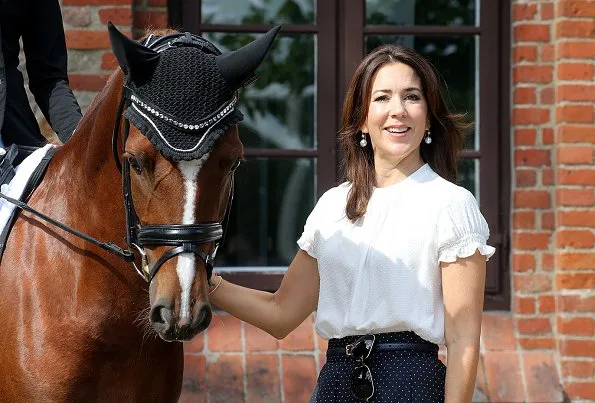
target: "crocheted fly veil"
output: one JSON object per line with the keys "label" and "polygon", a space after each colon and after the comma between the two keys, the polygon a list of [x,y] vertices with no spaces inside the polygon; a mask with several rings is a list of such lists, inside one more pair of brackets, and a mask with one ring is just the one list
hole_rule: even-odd
{"label": "crocheted fly veil", "polygon": [[144,134],[164,157],[175,160],[187,160],[198,159],[211,150],[217,139],[231,127],[242,120],[242,113],[237,109],[238,89],[254,81],[254,72],[263,60],[281,26],[277,26],[261,37],[240,49],[224,54],[204,38],[187,33],[180,33],[160,37],[150,35],[141,44],[126,37],[110,23],[108,27],[113,51],[126,77],[124,94],[130,102],[124,116]]}

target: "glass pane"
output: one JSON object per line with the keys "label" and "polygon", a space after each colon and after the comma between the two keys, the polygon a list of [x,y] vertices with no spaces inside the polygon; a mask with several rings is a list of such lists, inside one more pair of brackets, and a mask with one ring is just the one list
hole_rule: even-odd
{"label": "glass pane", "polygon": [[224,243],[217,256],[216,263],[218,267],[247,266],[288,266],[298,249],[296,242],[302,233],[304,224],[315,203],[315,160],[306,158],[255,158],[244,162],[237,170],[235,181],[235,195],[229,223]]}
{"label": "glass pane", "polygon": [[366,24],[371,25],[436,25],[440,26],[449,25],[475,25],[477,22],[478,7],[475,0],[366,0]]}
{"label": "glass pane", "polygon": [[316,4],[315,0],[202,0],[201,6],[202,24],[314,24],[316,19],[315,12],[316,8]]}
{"label": "glass pane", "polygon": [[[441,76],[441,83],[445,96],[446,102],[453,111],[466,114],[466,119],[471,122],[477,122],[475,118],[479,116],[477,108],[478,90],[476,86],[478,66],[476,68],[476,36],[429,36],[367,35],[365,39],[366,53],[370,52],[380,45],[387,44],[401,44],[412,48],[430,60],[436,67]],[[479,146],[478,128],[475,126],[470,129],[466,139],[466,148],[476,150]]]}
{"label": "glass pane", "polygon": [[[307,34],[287,36],[278,36],[267,56],[257,71],[258,80],[241,91],[239,108],[244,114],[244,119],[240,126],[240,134],[245,147],[254,148],[303,149],[316,148],[315,135],[315,97],[316,93],[315,70],[315,35]],[[224,33],[204,33],[204,37],[213,43],[224,53],[231,49],[237,49],[255,39],[258,35],[254,34]]]}
{"label": "glass pane", "polygon": [[477,200],[479,201],[479,159],[470,159],[466,158],[464,159],[460,159],[458,163],[458,173],[457,184],[464,187],[472,193],[473,193]]}

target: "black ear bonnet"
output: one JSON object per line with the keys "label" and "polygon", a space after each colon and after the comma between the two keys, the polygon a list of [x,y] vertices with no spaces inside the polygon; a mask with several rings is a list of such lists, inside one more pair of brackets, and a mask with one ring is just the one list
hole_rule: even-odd
{"label": "black ear bonnet", "polygon": [[218,138],[234,125],[241,121],[243,116],[237,108],[238,89],[255,80],[254,72],[268,51],[280,27],[276,27],[263,36],[238,50],[223,55],[215,46],[202,37],[188,33],[179,33],[163,36],[150,35],[140,43],[130,40],[109,23],[110,38],[114,52],[126,77],[124,91],[129,103],[124,116],[147,137],[160,153],[172,160],[188,160],[199,159],[211,151]]}

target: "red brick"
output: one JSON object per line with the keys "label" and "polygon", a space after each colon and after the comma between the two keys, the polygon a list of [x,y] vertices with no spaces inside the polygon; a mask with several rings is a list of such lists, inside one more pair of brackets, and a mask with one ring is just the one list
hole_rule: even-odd
{"label": "red brick", "polygon": [[550,113],[549,109],[545,108],[522,108],[514,107],[512,115],[512,123],[515,125],[543,124],[549,122],[550,117]]}
{"label": "red brick", "polygon": [[595,360],[584,361],[570,360],[563,360],[561,365],[562,373],[562,377],[588,378],[595,377]]}
{"label": "red brick", "polygon": [[134,0],[62,0],[62,6],[86,6],[107,5],[132,5]]}
{"label": "red brick", "polygon": [[486,353],[484,357],[485,366],[489,395],[491,401],[511,402],[518,402],[525,401],[522,380],[522,374],[519,363],[518,352],[504,352],[492,351]]}
{"label": "red brick", "polygon": [[247,397],[246,401],[256,403],[279,402],[281,401],[279,365],[279,359],[277,354],[248,354],[246,358]]}
{"label": "red brick", "polygon": [[513,47],[512,57],[513,59],[513,63],[516,64],[523,62],[537,62],[537,46],[533,45],[518,45]]}
{"label": "red brick", "polygon": [[593,206],[595,202],[594,192],[592,188],[581,189],[571,188],[573,189],[565,188],[558,188],[556,191],[556,201],[559,206]]}
{"label": "red brick", "polygon": [[538,307],[539,313],[552,313],[556,311],[556,301],[554,296],[552,295],[539,295],[538,300]]}
{"label": "red brick", "polygon": [[569,41],[571,42],[562,42],[558,43],[557,49],[559,58],[582,58],[591,59],[595,57],[595,42],[573,41],[575,42]]}
{"label": "red brick", "polygon": [[324,339],[318,335],[316,333],[315,339],[317,343],[317,348],[321,351],[326,351],[328,348],[328,340]]}
{"label": "red brick", "polygon": [[128,25],[132,24],[132,9],[129,7],[112,7],[100,9],[98,13],[99,15],[100,21],[102,24],[106,24],[110,21],[116,25]]}
{"label": "red brick", "polygon": [[557,122],[578,123],[592,123],[595,118],[594,110],[592,105],[564,105],[556,107]]}
{"label": "red brick", "polygon": [[595,382],[566,382],[564,386],[566,392],[571,401],[577,401],[583,399],[595,400]]}
{"label": "red brick", "polygon": [[551,229],[555,229],[555,216],[553,212],[543,212],[541,215],[541,228],[542,230]]}
{"label": "red brick", "polygon": [[[570,142],[575,143],[584,142],[595,143],[595,126],[587,125],[559,125],[558,128],[558,133],[557,137],[559,142]],[[595,85],[593,89],[595,92]]]}
{"label": "red brick", "polygon": [[561,273],[556,275],[556,281],[558,289],[587,289],[587,290],[595,288],[595,276],[591,273],[583,273],[563,274]]}
{"label": "red brick", "polygon": [[542,170],[542,178],[541,183],[545,186],[553,185],[554,183],[554,170],[550,168],[547,168]]}
{"label": "red brick", "polygon": [[530,254],[514,253],[512,257],[512,263],[514,272],[518,272],[535,271],[535,257]]}
{"label": "red brick", "polygon": [[585,230],[559,230],[556,235],[556,240],[558,248],[593,248],[595,245],[595,236],[593,231]]}
{"label": "red brick", "polygon": [[192,355],[186,354],[184,358],[184,371],[182,388],[182,392],[178,403],[206,403],[206,360],[204,356]]}
{"label": "red brick", "polygon": [[530,24],[520,24],[516,25],[513,29],[513,42],[550,42],[550,28],[549,24]]}
{"label": "red brick", "polygon": [[542,258],[541,269],[544,271],[551,271],[553,270],[555,265],[553,264],[555,263],[553,254],[546,253],[542,253]]}
{"label": "red brick", "polygon": [[148,1],[147,5],[150,7],[167,7],[167,0],[148,0]]}
{"label": "red brick", "polygon": [[585,312],[592,313],[595,309],[595,296],[566,295],[562,295],[558,297],[559,307],[560,311],[567,312]]}
{"label": "red brick", "polygon": [[279,344],[277,339],[260,329],[248,323],[243,323],[244,328],[245,348],[246,351],[272,351],[277,350]]}
{"label": "red brick", "polygon": [[576,17],[595,17],[595,3],[589,0],[566,0],[559,2],[558,11],[559,16]]}
{"label": "red brick", "polygon": [[547,44],[545,45],[541,45],[539,48],[540,60],[542,63],[546,63],[553,62],[555,59],[555,46],[551,44]]}
{"label": "red brick", "polygon": [[550,151],[546,150],[538,149],[516,149],[515,152],[515,166],[537,166],[550,165]]}
{"label": "red brick", "polygon": [[551,333],[551,326],[549,318],[517,318],[516,321],[518,330],[520,334],[528,334]]}
{"label": "red brick", "polygon": [[104,74],[70,74],[68,77],[71,88],[75,90],[84,91],[92,91],[96,92],[101,91],[104,87],[110,75]]}
{"label": "red brick", "polygon": [[537,293],[548,291],[552,290],[552,281],[550,275],[546,274],[538,273],[527,273],[529,274],[522,273],[524,274],[513,274],[513,281],[514,291],[526,294]]}
{"label": "red brick", "polygon": [[537,99],[536,95],[536,91],[534,87],[518,87],[514,89],[513,98],[513,102],[516,104],[535,104]]}
{"label": "red brick", "polygon": [[547,87],[547,88],[543,88],[540,92],[539,102],[542,104],[554,104],[556,100],[556,95],[553,87]]}
{"label": "red brick", "polygon": [[578,317],[568,318],[558,317],[557,324],[557,329],[559,333],[569,335],[587,336],[591,336],[595,335],[595,321],[590,317]]}
{"label": "red brick", "polygon": [[537,12],[537,4],[513,4],[512,9],[512,18],[514,21],[527,20],[533,20]]}
{"label": "red brick", "polygon": [[579,84],[560,84],[557,89],[557,101],[595,101],[595,85]]}
{"label": "red brick", "polygon": [[[595,270],[595,253],[564,252],[558,254],[558,267],[565,270]],[[593,276],[595,281],[595,273]]]}
{"label": "red brick", "polygon": [[514,312],[520,314],[534,314],[536,311],[536,305],[534,297],[523,297],[515,296],[514,303],[514,308],[515,306]]}
{"label": "red brick", "polygon": [[559,225],[566,226],[595,227],[595,211],[588,210],[586,211],[559,211],[557,221]]}
{"label": "red brick", "polygon": [[[535,229],[535,213],[532,211],[514,211],[513,214],[513,229]],[[527,256],[526,254],[522,256]]]}
{"label": "red brick", "polygon": [[523,352],[524,371],[527,390],[527,402],[560,402],[564,401],[556,364],[556,360],[551,352]]}
{"label": "red brick", "polygon": [[514,193],[514,208],[550,208],[550,197],[548,191],[540,190],[516,190]]}
{"label": "red brick", "polygon": [[241,327],[241,322],[240,320],[228,315],[215,315],[210,326],[207,331],[208,339],[208,347],[210,351],[225,352],[234,351],[238,352],[243,350],[242,344]]}
{"label": "red brick", "polygon": [[92,21],[91,16],[91,12],[89,7],[77,7],[64,10],[62,14],[63,20],[65,26],[84,27],[88,27]]}
{"label": "red brick", "polygon": [[106,70],[114,70],[117,66],[118,68],[118,62],[114,54],[110,52],[107,52],[102,55],[101,69]]}
{"label": "red brick", "polygon": [[541,3],[541,19],[542,21],[549,20],[553,19],[555,14],[554,13],[554,4],[552,3]]}
{"label": "red brick", "polygon": [[301,324],[285,338],[279,342],[280,348],[284,350],[303,351],[311,351],[314,347],[314,325],[312,316],[310,316]]}
{"label": "red brick", "polygon": [[510,314],[484,314],[482,318],[481,337],[486,350],[501,350],[510,351],[515,350],[516,346],[512,318]]}
{"label": "red brick", "polygon": [[532,336],[527,338],[523,337],[519,337],[518,341],[520,345],[523,350],[537,350],[554,349],[556,346],[556,340],[553,338],[544,338]]}
{"label": "red brick", "polygon": [[532,169],[517,169],[515,178],[517,187],[532,187],[536,185],[536,171]]}
{"label": "red brick", "polygon": [[560,145],[558,148],[557,162],[560,164],[593,164],[593,147],[589,146],[569,146]]}
{"label": "red brick", "polygon": [[557,67],[557,78],[564,80],[592,80],[594,76],[594,65],[591,63],[559,63]]}
{"label": "red brick", "polygon": [[552,234],[548,233],[519,233],[513,234],[512,241],[513,248],[517,248],[520,250],[545,250],[549,248],[549,242]]}
{"label": "red brick", "polygon": [[595,21],[562,20],[557,23],[556,28],[557,36],[561,38],[563,37],[570,38],[591,38],[595,37]]}
{"label": "red brick", "polygon": [[530,128],[519,128],[514,130],[514,137],[516,146],[521,146],[526,145],[528,146],[535,145],[536,141],[537,133],[536,129]]}
{"label": "red brick", "polygon": [[167,12],[163,11],[136,11],[134,14],[134,27],[141,29],[150,29],[167,28],[168,24],[168,19]]}
{"label": "red brick", "polygon": [[513,68],[513,83],[551,83],[553,76],[553,66],[535,65],[519,65],[514,67]]}
{"label": "red brick", "polygon": [[558,174],[558,184],[575,185],[595,185],[595,169],[565,169],[561,168],[557,170]]}
{"label": "red brick", "polygon": [[308,402],[316,383],[316,366],[314,357],[307,355],[282,355],[283,377],[283,386],[285,402]]}
{"label": "red brick", "polygon": [[65,33],[67,48],[70,49],[110,49],[110,44],[107,31],[93,31],[71,30],[67,30]]}
{"label": "red brick", "polygon": [[560,354],[562,355],[578,357],[595,357],[595,340],[591,339],[560,339]]}
{"label": "red brick", "polygon": [[222,354],[217,357],[215,361],[210,360],[207,364],[208,382],[208,388],[209,402],[240,402],[244,401],[244,387],[243,385],[244,375],[242,367],[242,356],[239,354]]}

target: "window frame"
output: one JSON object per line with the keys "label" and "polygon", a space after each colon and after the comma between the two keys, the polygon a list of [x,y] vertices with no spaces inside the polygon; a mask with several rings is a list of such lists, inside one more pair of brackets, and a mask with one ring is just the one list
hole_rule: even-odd
{"label": "window frame", "polygon": [[[316,50],[316,149],[294,150],[245,148],[245,158],[264,157],[316,158],[316,199],[341,180],[340,159],[334,134],[338,132],[342,101],[351,76],[364,54],[364,38],[366,34],[421,35],[478,35],[479,90],[479,125],[480,149],[462,151],[461,158],[480,159],[479,185],[481,209],[489,223],[491,231],[490,243],[498,249],[488,264],[484,310],[510,310],[509,238],[510,224],[510,77],[510,9],[504,0],[478,0],[480,7],[479,26],[365,26],[365,0],[316,0],[316,22],[311,25],[284,25],[283,34],[317,34]],[[264,24],[237,25],[219,24],[201,24],[201,0],[168,0],[169,24],[199,34],[203,32],[235,32],[264,33],[272,26]],[[226,273],[226,277],[236,283],[273,292],[279,287],[284,271],[274,271],[263,269],[262,271]]]}

